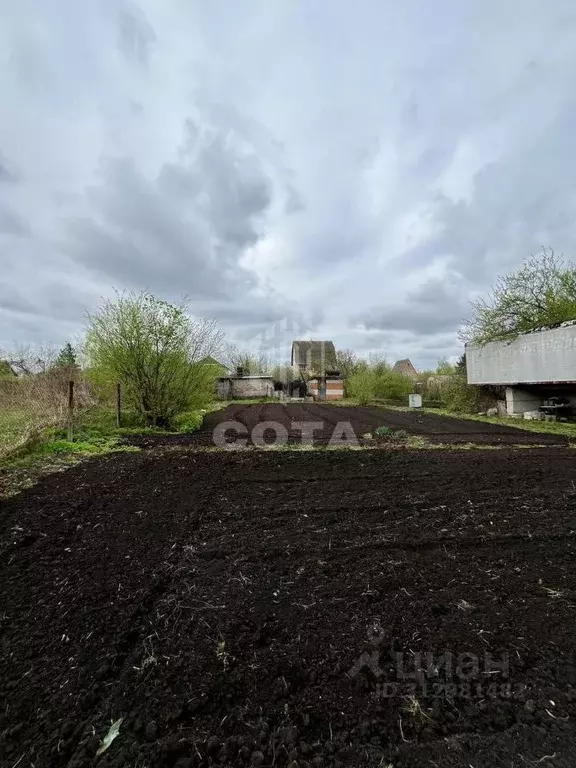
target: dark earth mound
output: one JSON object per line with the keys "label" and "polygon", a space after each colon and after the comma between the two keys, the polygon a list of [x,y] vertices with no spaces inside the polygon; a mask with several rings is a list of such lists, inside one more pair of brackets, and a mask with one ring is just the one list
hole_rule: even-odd
{"label": "dark earth mound", "polygon": [[[0,757],[1,766],[105,767],[311,766],[451,766],[479,768],[576,765],[576,636],[573,625],[576,602],[576,453],[563,447],[480,451],[194,452],[177,447],[110,456],[46,478],[41,484],[2,504],[0,512]],[[95,754],[112,721],[123,718],[119,735],[101,758]]]}

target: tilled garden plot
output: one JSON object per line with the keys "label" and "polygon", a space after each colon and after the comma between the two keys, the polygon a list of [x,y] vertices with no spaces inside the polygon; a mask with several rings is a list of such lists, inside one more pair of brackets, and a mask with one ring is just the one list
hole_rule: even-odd
{"label": "tilled garden plot", "polygon": [[[576,764],[576,637],[573,626],[576,603],[576,468],[574,451],[565,448],[483,451],[198,452],[179,447],[110,456],[53,476],[2,505],[0,517],[0,759],[2,766],[102,767],[313,766],[474,766],[572,766]],[[102,756],[95,755],[111,723],[122,718],[119,734]]]}
{"label": "tilled garden plot", "polygon": [[[346,407],[312,403],[293,403],[289,404],[248,404],[231,405],[224,409],[208,414],[200,431],[192,436],[142,436],[130,441],[143,447],[174,443],[213,446],[220,425],[228,422],[238,426],[230,428],[229,441],[245,440],[249,446],[254,442],[254,427],[261,428],[266,423],[282,426],[289,443],[299,443],[302,439],[301,424],[316,424],[313,439],[314,445],[327,445],[332,439],[337,444],[346,442],[349,435],[355,435],[361,443],[365,434],[373,432],[377,427],[385,426],[393,430],[402,430],[411,435],[421,436],[432,442],[447,444],[471,443],[493,445],[564,445],[569,441],[565,436],[532,432],[508,426],[415,412],[406,412],[375,407]],[[269,432],[259,433],[261,440],[272,441],[277,433],[271,428]],[[348,423],[352,429],[349,433],[337,427]]]}

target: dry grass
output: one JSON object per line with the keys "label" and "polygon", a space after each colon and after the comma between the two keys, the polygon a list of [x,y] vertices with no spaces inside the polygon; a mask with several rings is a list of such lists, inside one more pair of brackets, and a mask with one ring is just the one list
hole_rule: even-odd
{"label": "dry grass", "polygon": [[[51,372],[50,373],[11,378],[0,379],[0,459],[39,437],[43,430],[52,427],[61,426],[66,424],[68,400],[68,382],[71,376],[67,373]],[[75,389],[75,406],[77,410],[84,410],[95,403],[95,398],[88,383],[76,374]]]}

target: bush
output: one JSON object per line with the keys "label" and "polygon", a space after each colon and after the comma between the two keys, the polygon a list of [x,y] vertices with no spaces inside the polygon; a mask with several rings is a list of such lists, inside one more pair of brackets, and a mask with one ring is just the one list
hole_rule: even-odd
{"label": "bush", "polygon": [[186,411],[179,414],[174,418],[172,423],[177,432],[190,433],[197,431],[202,425],[205,411]]}
{"label": "bush", "polygon": [[347,381],[347,395],[357,400],[360,405],[366,405],[375,399],[376,393],[376,377],[373,371],[367,370],[363,370],[353,374]]}
{"label": "bush", "polygon": [[486,395],[480,387],[469,385],[468,386],[466,376],[459,375],[454,377],[452,381],[443,388],[443,395],[447,409],[455,412],[466,413],[473,413],[486,407]]}
{"label": "bush", "polygon": [[186,304],[176,305],[163,301],[148,293],[119,295],[116,301],[106,301],[96,313],[89,315],[85,350],[94,377],[109,386],[118,381],[122,383],[126,402],[141,414],[144,421],[150,426],[168,427],[175,416],[180,412],[201,407],[212,399],[217,372],[214,365],[206,365],[203,361],[219,348],[222,336],[212,320],[193,320],[188,316]]}
{"label": "bush", "polygon": [[386,371],[376,376],[376,382],[375,387],[376,397],[380,399],[397,400],[405,401],[410,393],[414,392],[414,384],[410,378],[400,373],[392,371]]}
{"label": "bush", "polygon": [[377,365],[371,369],[359,370],[348,379],[346,385],[346,395],[357,400],[359,404],[365,405],[377,399],[406,404],[408,395],[414,391],[414,384],[410,378],[400,373],[392,371],[383,365]]}

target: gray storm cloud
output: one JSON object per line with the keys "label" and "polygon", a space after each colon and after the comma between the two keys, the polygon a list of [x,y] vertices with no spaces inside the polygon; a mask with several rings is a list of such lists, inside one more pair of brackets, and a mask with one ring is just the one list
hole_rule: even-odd
{"label": "gray storm cloud", "polygon": [[576,113],[571,77],[576,64],[576,8],[567,0],[545,6],[533,0],[464,4],[455,0],[365,3],[356,8],[347,2],[200,2],[161,4],[148,0],[112,0],[86,5],[67,0],[25,1],[0,7],[0,44],[6,55],[0,73],[3,113],[0,123],[0,343],[47,340],[63,342],[82,327],[84,313],[115,288],[147,288],[171,300],[187,293],[197,313],[216,317],[233,338],[284,349],[295,332],[334,340],[337,346],[413,359],[421,367],[460,351],[456,332],[473,296],[486,290],[499,272],[511,269],[544,243],[571,256],[576,232],[573,141]]}

